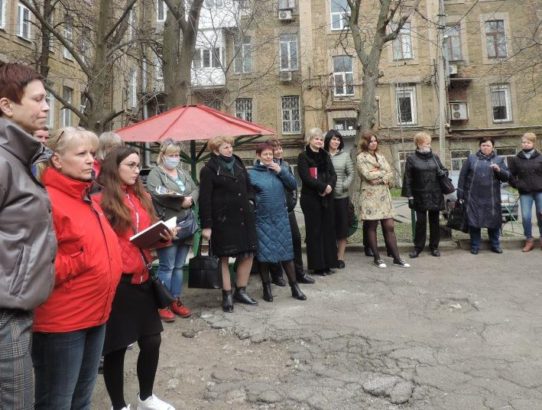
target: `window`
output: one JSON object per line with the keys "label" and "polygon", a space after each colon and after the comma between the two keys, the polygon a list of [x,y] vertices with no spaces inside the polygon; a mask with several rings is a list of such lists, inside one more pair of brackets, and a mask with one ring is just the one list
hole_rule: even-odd
{"label": "window", "polygon": [[138,80],[137,75],[137,70],[133,69],[130,72],[129,84],[128,95],[128,107],[133,108],[137,107],[138,100],[137,93],[137,84]]}
{"label": "window", "polygon": [[293,34],[284,34],[280,36],[280,71],[293,71],[298,69],[298,54],[297,35]]}
{"label": "window", "polygon": [[164,80],[163,79],[163,64],[161,55],[156,55],[156,53],[154,58],[155,74],[155,80],[160,81]]}
{"label": "window", "polygon": [[341,133],[342,137],[355,136],[356,134],[356,122],[357,122],[356,118],[337,118],[333,120],[333,128]]}
{"label": "window", "polygon": [[224,1],[222,0],[205,0],[205,7],[208,8],[219,8],[223,7],[224,3]]}
{"label": "window", "polygon": [[47,92],[46,96],[46,100],[49,106],[49,109],[47,117],[47,126],[50,130],[55,128],[55,120],[54,122],[55,116],[55,110],[54,108],[55,104],[55,100],[53,95],[49,92]]}
{"label": "window", "polygon": [[486,45],[488,58],[503,58],[507,57],[507,49],[505,33],[504,20],[490,20],[485,22]]}
{"label": "window", "polygon": [[295,0],[279,0],[278,5],[279,10],[286,10],[290,9],[291,10],[295,8]]}
{"label": "window", "polygon": [[196,49],[195,54],[193,60],[193,68],[221,68],[220,48],[213,48],[211,49]]}
{"label": "window", "polygon": [[240,118],[247,121],[251,121],[253,120],[252,113],[252,99],[250,98],[239,98],[235,100],[236,112],[236,117]]}
{"label": "window", "polygon": [[132,6],[132,8],[129,12],[128,19],[128,38],[129,40],[133,40],[135,38],[136,34],[136,24],[137,24],[135,11]]}
{"label": "window", "polygon": [[451,171],[460,171],[463,165],[464,161],[466,161],[468,157],[470,154],[470,150],[452,150],[451,153]]}
{"label": "window", "polygon": [[[396,39],[392,42],[393,50],[393,56],[394,60],[400,60],[411,59],[413,58],[412,45],[411,30],[411,26],[410,22],[406,22],[400,30]],[[396,29],[397,25],[391,25],[392,30]]]}
{"label": "window", "polygon": [[516,147],[500,147],[495,149],[497,154],[498,155],[504,158],[506,164],[508,165],[508,159],[516,156],[517,152],[517,151]]}
{"label": "window", "polygon": [[337,56],[333,58],[333,67],[334,89],[334,96],[346,96],[354,94],[353,79],[353,72],[352,65],[353,67],[352,57],[346,56]]}
{"label": "window", "polygon": [[282,99],[282,132],[291,134],[292,133],[299,133],[301,128],[299,100],[299,96],[283,96]]}
{"label": "window", "polygon": [[[72,126],[72,113],[70,109],[65,106],[62,110],[62,127],[65,127]],[[64,86],[63,89],[63,95],[62,93],[63,98],[67,103],[71,104],[73,99],[73,89],[69,87]]]}
{"label": "window", "polygon": [[221,101],[218,99],[214,97],[211,97],[204,100],[204,105],[205,105],[216,110],[221,110]]}
{"label": "window", "polygon": [[157,22],[163,22],[166,20],[167,12],[167,6],[164,1],[165,0],[157,0],[157,12],[156,10],[157,18]]}
{"label": "window", "polygon": [[460,31],[460,26],[458,23],[457,25],[449,26],[445,29],[445,41],[444,45],[445,49],[445,54],[448,61],[458,61],[462,60],[461,42]]}
{"label": "window", "polygon": [[19,3],[18,5],[17,26],[17,36],[30,41],[31,33],[30,9]]}
{"label": "window", "polygon": [[350,15],[350,9],[348,5],[347,0],[331,0],[331,30],[342,30],[348,26],[348,22]]}
{"label": "window", "polygon": [[5,28],[6,20],[6,11],[5,13],[6,4],[7,0],[0,0],[0,29],[1,29]]}
{"label": "window", "polygon": [[493,122],[504,122],[512,120],[511,111],[510,92],[510,88],[508,84],[499,84],[497,85],[490,86],[490,91],[492,112]]}
{"label": "window", "polygon": [[[64,27],[64,36],[67,42],[72,46],[73,46],[73,25],[71,16],[70,16],[66,14],[65,16]],[[73,57],[69,50],[65,47],[63,47],[63,57],[69,60],[73,60]]]}
{"label": "window", "polygon": [[241,73],[248,73],[252,71],[252,55],[251,38],[248,36],[244,36],[241,38],[236,39],[234,46],[234,51],[235,55],[234,60],[234,72],[238,74]]}
{"label": "window", "polygon": [[397,120],[398,124],[407,125],[412,125],[417,123],[416,106],[416,101],[415,86],[407,86],[405,87],[398,87],[396,90]]}
{"label": "window", "polygon": [[399,151],[399,163],[400,167],[401,175],[404,175],[405,169],[406,159],[407,161],[408,156],[414,154],[415,151],[413,150],[406,150],[404,151]]}

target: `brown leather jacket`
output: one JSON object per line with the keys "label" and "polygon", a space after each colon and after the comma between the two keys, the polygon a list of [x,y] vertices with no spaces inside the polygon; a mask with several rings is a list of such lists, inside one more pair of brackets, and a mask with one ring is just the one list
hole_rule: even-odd
{"label": "brown leather jacket", "polygon": [[45,188],[32,176],[31,165],[42,160],[44,149],[42,144],[9,120],[0,116],[0,309],[11,309],[32,310],[47,299],[54,286],[54,264],[56,252],[56,240],[52,226],[51,207]]}

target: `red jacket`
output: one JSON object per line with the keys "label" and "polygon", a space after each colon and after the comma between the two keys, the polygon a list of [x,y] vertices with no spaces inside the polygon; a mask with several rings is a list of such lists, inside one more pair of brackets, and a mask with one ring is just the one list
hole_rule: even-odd
{"label": "red jacket", "polygon": [[[142,283],[149,279],[148,271],[144,262],[143,257],[139,248],[131,243],[129,239],[138,232],[146,228],[151,225],[151,217],[144,208],[139,200],[130,187],[124,187],[125,195],[124,199],[125,205],[131,210],[132,223],[132,227],[121,233],[117,233],[118,241],[121,250],[122,260],[122,270],[123,274],[129,274],[133,275],[131,283],[136,284]],[[150,250],[143,250],[147,261],[150,263],[153,259]],[[97,200],[101,202],[102,194],[97,194]]]}
{"label": "red jacket", "polygon": [[43,175],[43,182],[48,192],[52,205],[53,221],[58,243],[58,251],[55,261],[55,286],[53,292],[47,301],[35,310],[34,332],[68,332],[100,325],[108,320],[112,303],[122,270],[120,250],[116,235],[95,198],[90,199],[88,193],[91,183],[75,180],[65,176],[52,168],[48,168]]}

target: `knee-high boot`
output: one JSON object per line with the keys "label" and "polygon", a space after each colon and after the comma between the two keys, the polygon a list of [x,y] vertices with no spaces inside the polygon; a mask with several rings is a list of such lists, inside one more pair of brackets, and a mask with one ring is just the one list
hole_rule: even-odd
{"label": "knee-high boot", "polygon": [[271,289],[271,284],[269,268],[269,264],[260,262],[260,266],[259,269],[262,282],[263,294],[263,299],[268,302],[272,302],[273,301],[273,297]]}
{"label": "knee-high boot", "polygon": [[284,264],[286,274],[288,278],[291,291],[293,297],[299,300],[305,300],[307,299],[305,295],[301,290],[296,280],[295,268],[292,260]]}

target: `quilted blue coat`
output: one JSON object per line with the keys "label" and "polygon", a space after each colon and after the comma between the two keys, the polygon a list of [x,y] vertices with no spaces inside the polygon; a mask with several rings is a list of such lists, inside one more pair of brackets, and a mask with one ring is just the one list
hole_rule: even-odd
{"label": "quilted blue coat", "polygon": [[255,193],[256,228],[258,241],[257,256],[258,261],[274,263],[293,260],[294,256],[292,242],[290,225],[285,194],[285,189],[290,190],[296,189],[296,181],[294,177],[285,166],[281,166],[281,171],[277,174],[261,164],[258,160],[256,164],[249,172],[250,182]]}

